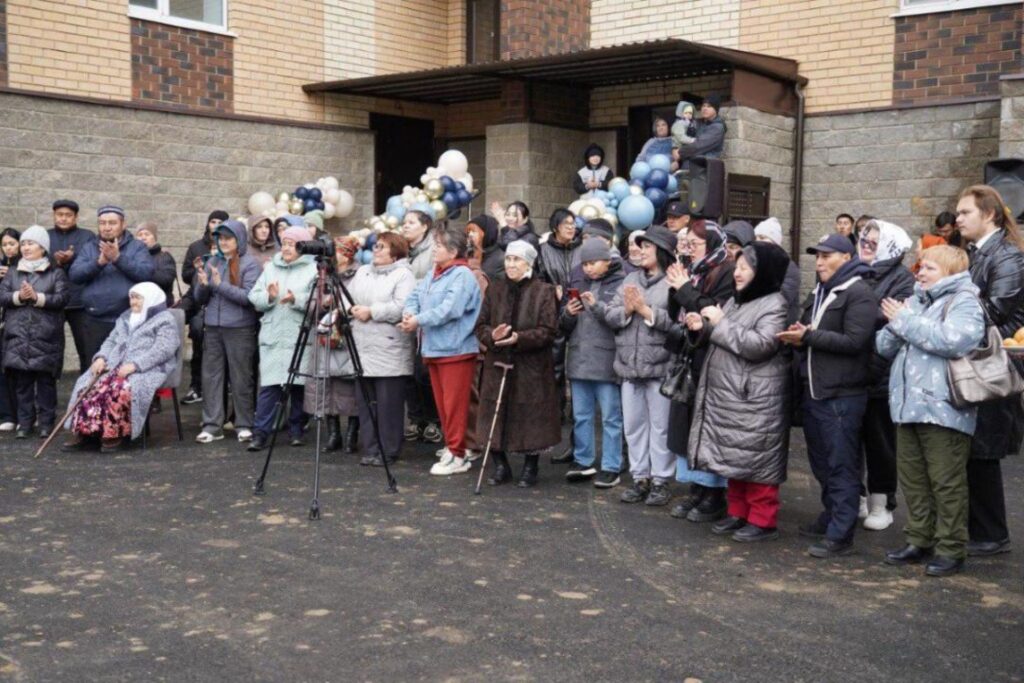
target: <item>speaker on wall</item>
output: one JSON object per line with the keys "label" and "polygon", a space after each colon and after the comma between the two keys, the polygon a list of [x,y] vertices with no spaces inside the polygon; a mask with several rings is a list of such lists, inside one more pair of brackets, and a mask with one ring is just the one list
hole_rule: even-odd
{"label": "speaker on wall", "polygon": [[692,215],[716,219],[723,215],[726,195],[725,184],[725,164],[719,159],[696,157],[688,161],[688,174],[684,173],[679,175],[680,200],[686,203]]}
{"label": "speaker on wall", "polygon": [[984,166],[984,183],[997,190],[1018,221],[1024,218],[1024,159],[1010,158],[992,160]]}

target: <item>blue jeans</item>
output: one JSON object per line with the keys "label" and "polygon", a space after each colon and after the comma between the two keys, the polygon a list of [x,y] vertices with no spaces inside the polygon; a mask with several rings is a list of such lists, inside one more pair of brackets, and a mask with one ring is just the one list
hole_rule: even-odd
{"label": "blue jeans", "polygon": [[821,499],[824,510],[819,517],[819,526],[825,527],[825,538],[835,541],[847,541],[852,539],[857,522],[861,487],[861,429],[867,403],[867,394],[820,400],[812,399],[807,391],[803,405],[803,426],[811,470],[822,489]]}
{"label": "blue jeans", "polygon": [[601,470],[617,473],[621,470],[623,421],[620,388],[617,383],[586,380],[570,380],[571,384],[574,425],[574,459],[577,464],[588,467],[595,462],[596,454],[594,438],[594,425],[595,407],[600,406],[602,430],[602,447]]}
{"label": "blue jeans", "polygon": [[727,488],[727,480],[723,477],[709,472],[690,469],[688,463],[688,457],[680,455],[677,456],[676,475],[676,480],[682,483],[692,483],[704,486],[710,488]]}
{"label": "blue jeans", "polygon": [[[274,428],[273,421],[275,408],[278,400],[282,398],[284,393],[284,385],[261,386],[258,394],[254,430],[256,434],[268,439]],[[300,437],[302,433],[303,401],[304,389],[303,385],[294,385],[291,389],[289,398],[290,408],[288,419],[289,433],[290,437]]]}

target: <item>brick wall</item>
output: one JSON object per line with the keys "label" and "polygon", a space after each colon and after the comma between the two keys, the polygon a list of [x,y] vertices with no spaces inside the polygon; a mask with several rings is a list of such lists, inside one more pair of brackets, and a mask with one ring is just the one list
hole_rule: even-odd
{"label": "brick wall", "polygon": [[7,42],[6,19],[6,0],[0,0],[0,86],[7,86]]}
{"label": "brick wall", "polygon": [[531,0],[506,0],[501,3],[500,57],[504,60],[543,56],[577,51],[588,47],[590,34],[590,0],[548,0],[544,3]]}
{"label": "brick wall", "polygon": [[[709,43],[725,47],[738,47],[740,36],[740,8],[750,0],[680,0],[670,3],[663,0],[591,0],[591,47],[598,47],[665,38],[678,38]],[[801,0],[790,0],[790,4],[799,4]]]}
{"label": "brick wall", "polygon": [[131,99],[130,27],[127,12],[127,3],[123,0],[94,0],[72,3],[65,0],[6,0],[8,81],[11,87],[29,90],[124,100]]}
{"label": "brick wall", "polygon": [[[802,243],[807,245],[833,229],[834,217],[842,212],[858,215],[866,213],[894,222],[916,237],[928,229],[939,212],[953,209],[956,197],[963,188],[981,180],[984,163],[999,153],[1000,107],[998,101],[861,113],[812,116],[807,119],[803,199]],[[805,285],[809,285],[810,261],[808,256],[803,264]]]}
{"label": "brick wall", "polygon": [[136,19],[131,20],[132,96],[135,101],[150,102],[190,109],[230,113],[233,108],[232,88],[233,84],[233,53],[232,38],[225,36]]}
{"label": "brick wall", "polygon": [[999,75],[1020,71],[1022,7],[1005,5],[958,11],[900,17],[895,20],[895,37],[893,83],[893,102],[900,104],[925,102],[930,99],[945,99],[999,94]]}
{"label": "brick wall", "polygon": [[806,91],[808,112],[890,105],[892,96],[892,55],[894,36],[894,22],[891,16],[898,8],[896,0],[863,0],[853,3],[837,3],[832,0],[743,0],[740,14],[738,47],[743,50],[763,53],[798,60],[801,74],[810,80]]}

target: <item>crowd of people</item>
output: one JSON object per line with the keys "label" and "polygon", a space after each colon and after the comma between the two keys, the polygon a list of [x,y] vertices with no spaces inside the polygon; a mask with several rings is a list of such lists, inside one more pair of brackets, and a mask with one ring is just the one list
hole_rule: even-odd
{"label": "crowd of people", "polygon": [[[821,513],[799,529],[815,558],[849,554],[857,527],[878,530],[891,526],[899,488],[907,504],[906,545],[885,555],[890,565],[927,561],[926,573],[940,577],[960,571],[968,554],[982,556],[1009,550],[1000,459],[1019,450],[1024,422],[1019,394],[971,406],[953,401],[945,364],[980,347],[991,324],[1009,338],[1024,324],[1024,247],[1012,214],[994,189],[974,185],[916,244],[904,228],[871,216],[838,215],[833,232],[805,250],[815,258],[816,286],[801,300],[800,271],[784,249],[780,221],[716,223],[670,201],[663,221],[618,240],[614,226],[600,218],[580,222],[568,209],[555,210],[541,235],[519,200],[471,219],[463,229],[410,209],[399,230],[378,235],[370,264],[358,264],[355,237],[328,237],[318,214],[232,220],[224,210],[210,213],[201,237],[189,246],[179,277],[174,258],[160,247],[158,225],[147,221],[128,231],[125,211],[113,205],[98,209],[97,234],[78,226],[78,205],[68,199],[53,203],[54,227],[0,232],[3,384],[0,388],[0,430],[45,437],[58,427],[56,380],[63,368],[65,323],[76,346],[80,375],[70,398],[68,451],[118,450],[139,436],[185,350],[174,308],[183,312],[192,346],[191,385],[182,403],[203,403],[199,444],[223,440],[228,429],[251,451],[264,450],[276,429],[287,430],[290,445],[302,446],[310,416],[325,419],[327,449],[359,454],[362,465],[379,466],[399,460],[405,440],[440,444],[431,475],[465,474],[491,443],[490,485],[536,486],[541,454],[561,443],[563,419],[572,423],[570,449],[551,458],[569,464],[565,479],[607,489],[622,485],[621,502],[668,507],[669,513],[742,543],[777,539],[781,487],[786,481],[792,426],[803,426],[812,474],[821,487]],[[317,264],[299,245],[315,239],[333,245],[332,274],[348,291],[341,301],[326,300],[304,366],[289,386],[290,363],[317,276]],[[339,319],[348,319],[363,373],[360,386]],[[600,172],[588,181],[580,171],[584,189],[604,181]],[[587,150],[592,165],[600,169],[600,150]],[[289,407],[275,424],[276,407]]]}

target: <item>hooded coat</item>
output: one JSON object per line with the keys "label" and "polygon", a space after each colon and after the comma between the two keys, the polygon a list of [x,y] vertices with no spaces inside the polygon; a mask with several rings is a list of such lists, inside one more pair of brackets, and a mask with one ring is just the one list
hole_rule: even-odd
{"label": "hooded coat", "polygon": [[564,289],[568,284],[572,272],[575,267],[580,265],[579,251],[582,241],[582,235],[578,230],[569,244],[564,245],[556,241],[553,234],[538,248],[538,262],[534,270],[539,273],[544,281]]}
{"label": "hooded coat", "polygon": [[128,292],[135,283],[152,281],[155,268],[153,260],[144,244],[125,230],[118,242],[120,254],[116,263],[98,264],[99,252],[98,241],[87,242],[74,260],[69,270],[70,281],[83,286],[82,297],[85,311],[94,318],[113,323],[120,314],[129,308]]}
{"label": "hooded coat", "polygon": [[490,281],[504,274],[504,253],[498,242],[500,229],[497,219],[487,214],[483,214],[468,221],[479,227],[484,233],[482,246],[483,252],[480,256],[480,268]]}
{"label": "hooded coat", "polygon": [[788,355],[781,353],[781,344],[775,335],[785,330],[788,304],[780,292],[789,260],[786,254],[773,245],[756,242],[743,250],[748,261],[756,261],[754,280],[725,304],[722,321],[712,327],[707,321],[696,344],[708,347],[696,395],[688,449],[690,467],[741,481],[778,485],[785,481],[790,427],[791,366]]}
{"label": "hooded coat", "polygon": [[[508,373],[502,400],[501,412],[495,428],[493,440],[495,448],[508,452],[535,452],[557,445],[561,440],[559,397],[555,379],[552,349],[556,333],[557,317],[554,287],[532,276],[516,282],[503,278],[496,280],[489,285],[475,327],[475,337],[486,352],[482,367],[477,427],[477,434],[488,434],[497,408],[497,400],[503,372],[494,362],[510,363],[514,366]],[[491,335],[494,328],[504,323],[509,324],[518,336],[518,342],[510,347],[495,346]]]}
{"label": "hooded coat", "polygon": [[247,233],[244,225],[237,221],[229,220],[217,227],[216,232],[228,230],[235,236],[238,246],[236,257],[239,261],[240,284],[235,285],[230,282],[228,271],[228,260],[218,250],[218,255],[211,258],[205,267],[209,276],[214,269],[220,273],[221,281],[219,285],[213,283],[211,278],[206,285],[200,284],[197,274],[193,283],[193,291],[197,304],[206,306],[204,325],[212,327],[243,328],[256,325],[258,318],[254,307],[248,296],[260,276],[262,269],[258,261],[247,253]]}
{"label": "hooded coat", "polygon": [[[671,354],[665,347],[666,334],[673,324],[667,309],[669,287],[664,274],[651,277],[642,269],[626,276],[610,304],[605,304],[599,301],[592,307],[595,315],[602,316],[608,326],[615,330],[616,354],[613,365],[616,375],[623,380],[660,380],[666,376]],[[649,324],[639,315],[626,315],[624,304],[624,290],[629,284],[638,287],[654,314],[653,323]]]}
{"label": "hooded coat", "polygon": [[934,424],[971,435],[975,432],[977,407],[956,408],[951,404],[947,368],[949,359],[962,357],[980,345],[985,335],[985,317],[968,272],[945,277],[926,291],[917,285],[907,307],[876,335],[876,344],[879,355],[892,362],[892,372],[889,378],[890,414],[895,424]]}
{"label": "hooded coat", "polygon": [[[3,369],[59,374],[63,361],[64,339],[64,322],[63,311],[70,299],[70,288],[64,271],[51,261],[41,270],[29,272],[23,269],[25,262],[23,258],[18,266],[11,266],[0,285],[0,307],[5,309],[5,322],[3,330]],[[20,303],[19,290],[26,280],[39,295],[36,303],[27,305]]]}
{"label": "hooded coat", "polygon": [[[268,218],[260,216],[250,217],[248,226],[249,242],[249,253],[260,262],[261,267],[266,267],[272,260],[279,249],[276,232],[273,230],[272,221]],[[271,224],[270,234],[268,240],[261,243],[255,239],[255,227],[262,222],[267,222]]]}
{"label": "hooded coat", "polygon": [[[561,333],[568,337],[566,365],[566,376],[571,380],[583,380],[618,383],[619,379],[613,368],[616,353],[615,332],[607,323],[590,308],[586,308],[574,317],[563,308],[559,321]],[[607,271],[601,278],[591,279],[584,274],[582,268],[576,268],[568,286],[582,292],[591,291],[596,300],[606,306],[611,304],[625,277],[621,260],[612,260]]]}
{"label": "hooded coat", "polygon": [[[151,308],[147,313],[148,318],[133,330],[129,326],[130,310],[126,311],[117,319],[114,329],[93,358],[105,358],[107,369],[112,369],[124,363],[133,363],[137,370],[128,377],[131,396],[131,410],[132,440],[141,436],[156,391],[161,388],[176,369],[182,348],[178,326],[173,315],[165,306]],[[92,373],[88,370],[76,380],[68,405],[73,404],[92,379]],[[71,418],[65,424],[65,428],[71,429]]]}
{"label": "hooded coat", "polygon": [[[287,381],[292,355],[304,317],[307,303],[317,276],[316,264],[312,256],[301,255],[289,264],[278,252],[266,266],[248,294],[248,299],[261,314],[259,338],[259,386],[284,385]],[[267,286],[272,282],[278,282],[278,296],[274,303],[270,301]],[[294,294],[295,301],[282,305],[279,301],[290,291]],[[304,354],[304,372],[308,370],[311,353],[307,348]],[[293,381],[300,386],[305,383],[305,377],[297,374]]]}
{"label": "hooded coat", "polygon": [[[577,172],[576,176],[573,180],[573,188],[578,195],[590,197],[594,196],[595,191],[587,188],[586,183],[590,181],[596,181],[600,184],[597,190],[607,190],[613,174],[608,166],[604,165],[605,153],[602,147],[592,142],[586,149],[583,156],[584,164]],[[589,157],[595,155],[600,156],[601,160],[597,166],[590,166]]]}

